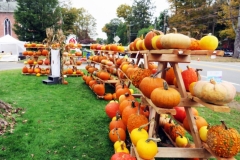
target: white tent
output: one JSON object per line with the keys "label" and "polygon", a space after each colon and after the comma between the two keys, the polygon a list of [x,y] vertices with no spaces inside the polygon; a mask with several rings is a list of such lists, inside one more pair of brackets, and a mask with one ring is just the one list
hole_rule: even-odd
{"label": "white tent", "polygon": [[27,49],[24,46],[24,44],[27,42],[20,41],[16,39],[9,35],[4,35],[6,36],[0,37],[0,61],[17,61],[18,59],[19,53],[24,51]]}

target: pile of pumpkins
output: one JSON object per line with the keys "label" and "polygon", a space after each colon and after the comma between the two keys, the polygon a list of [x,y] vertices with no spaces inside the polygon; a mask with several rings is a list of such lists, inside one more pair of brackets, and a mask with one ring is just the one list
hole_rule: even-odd
{"label": "pile of pumpkins", "polygon": [[25,74],[36,74],[36,76],[45,75],[49,75],[50,73],[50,68],[41,68],[38,66],[31,66],[27,67],[26,64],[22,69],[22,73]]}
{"label": "pile of pumpkins", "polygon": [[48,56],[49,52],[47,49],[39,48],[41,49],[36,50],[38,51],[30,50],[23,51],[23,55],[26,56]]}
{"label": "pile of pumpkins", "polygon": [[[221,124],[212,126],[202,117],[199,114],[197,110],[193,107],[191,109],[193,113],[194,119],[196,124],[200,139],[207,144],[209,148],[216,156],[224,158],[230,158],[236,156],[240,150],[240,135],[236,129],[227,127],[224,121],[221,121]],[[160,115],[159,124],[164,130],[171,138],[176,144],[177,147],[185,147],[189,146],[189,144],[188,140],[185,136],[186,131],[190,132],[190,128],[186,117],[186,113],[184,107],[180,107],[178,106],[173,108],[176,110],[176,115],[169,117],[169,115],[163,114]]]}
{"label": "pile of pumpkins", "polygon": [[91,50],[98,50],[109,51],[113,51],[115,53],[120,52],[124,52],[125,50],[124,46],[123,46],[116,44],[111,44],[103,45],[96,43],[98,44],[91,44],[90,47]]}
{"label": "pile of pumpkins", "polygon": [[165,34],[162,32],[158,30],[152,30],[147,33],[143,39],[143,36],[139,37],[137,37],[134,41],[129,44],[128,49],[131,51],[150,50],[171,49],[179,49],[200,50],[214,50],[217,48],[218,44],[218,38],[213,35],[209,34],[205,36],[204,36],[199,40],[198,40],[177,32],[176,28],[174,28],[175,32],[176,33],[169,33]]}
{"label": "pile of pumpkins", "polygon": [[[126,84],[120,83],[115,85],[116,95],[117,100],[112,100],[105,106],[105,110],[106,114],[111,120],[109,124],[109,138],[113,143],[115,154],[111,157],[113,158],[121,153],[123,153],[130,156],[129,150],[127,147],[126,140],[127,134],[130,134],[130,138],[132,142],[135,146],[139,156],[143,159],[153,159],[158,152],[158,148],[156,142],[160,140],[156,139],[148,139],[148,126],[151,121],[149,123],[149,109],[147,105],[144,105],[138,102],[132,94]],[[129,158],[136,159],[135,157],[131,157]],[[146,148],[151,148],[147,151]]]}

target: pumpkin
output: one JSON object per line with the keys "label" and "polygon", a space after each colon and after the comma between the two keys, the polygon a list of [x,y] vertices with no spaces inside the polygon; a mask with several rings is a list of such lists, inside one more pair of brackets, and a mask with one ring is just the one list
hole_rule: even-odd
{"label": "pumpkin", "polygon": [[161,36],[164,34],[159,34],[161,35],[156,35],[152,38],[151,42],[153,49],[158,50],[162,49],[161,38]]}
{"label": "pumpkin", "polygon": [[126,134],[125,130],[124,130],[121,128],[115,128],[109,131],[109,139],[114,143],[120,139],[123,141],[127,140],[126,139]]}
{"label": "pumpkin", "polygon": [[31,67],[29,68],[28,69],[28,73],[30,73],[30,74],[34,72],[33,68]]}
{"label": "pumpkin", "polygon": [[181,126],[177,124],[176,125],[172,125],[170,128],[169,136],[170,136],[173,141],[175,141],[177,137],[178,135],[179,137],[179,133],[183,136],[184,136],[186,132],[184,128]]}
{"label": "pumpkin", "polygon": [[150,99],[151,94],[153,90],[159,87],[162,87],[163,85],[163,81],[165,81],[161,78],[155,77],[158,75],[156,74],[154,75],[149,76],[151,77],[147,77],[143,78],[139,85],[139,89],[140,89],[143,95]]}
{"label": "pumpkin", "polygon": [[[207,122],[203,117],[199,116],[194,116],[194,121],[195,119],[196,126],[198,130],[202,127],[204,126],[208,126],[208,123]],[[183,127],[188,131],[190,131],[190,128],[187,117],[185,117],[183,121]]]}
{"label": "pumpkin", "polygon": [[156,142],[152,140],[154,139],[148,138],[150,139],[144,138],[139,140],[138,141],[136,147],[136,149],[140,157],[140,158],[145,159],[153,159],[157,153],[158,152],[158,148]]}
{"label": "pumpkin", "polygon": [[68,83],[68,81],[64,80],[63,83],[65,85],[69,84]]}
{"label": "pumpkin", "polygon": [[119,103],[115,102],[110,102],[112,103],[108,103],[105,107],[105,111],[107,115],[109,118],[113,118],[119,110]]}
{"label": "pumpkin", "polygon": [[129,100],[125,99],[127,100],[123,100],[120,104],[119,102],[119,112],[121,116],[123,111],[127,106],[136,105],[137,107],[138,103],[137,101]]}
{"label": "pumpkin", "polygon": [[[173,67],[171,67],[167,69],[165,78],[166,82],[170,85],[173,85],[174,83],[174,79],[176,79]],[[182,72],[182,69],[180,69],[180,72]]]}
{"label": "pumpkin", "polygon": [[128,87],[126,87],[123,83],[120,89],[119,87],[116,91],[116,97],[118,100],[120,96],[126,94],[126,93],[131,94],[131,93]]}
{"label": "pumpkin", "polygon": [[122,146],[120,145],[124,145],[124,147],[126,147],[126,143],[119,138],[114,144],[114,151],[116,151],[118,147]]}
{"label": "pumpkin", "polygon": [[37,68],[34,68],[34,73],[36,73],[36,74],[41,72],[41,69],[39,67],[35,67]]}
{"label": "pumpkin", "polygon": [[[88,86],[90,82],[91,81],[93,80],[93,77],[91,76],[87,76],[85,80],[85,82]],[[92,85],[92,87],[93,87],[93,86]]]}
{"label": "pumpkin", "polygon": [[199,46],[201,50],[215,50],[218,46],[218,38],[213,35],[210,33],[209,34],[205,36],[200,39]]}
{"label": "pumpkin", "polygon": [[107,100],[108,101],[113,99],[113,95],[110,93],[106,93],[104,96],[104,100]]}
{"label": "pumpkin", "polygon": [[47,57],[44,61],[45,66],[46,65],[49,65],[50,63],[50,61]]}
{"label": "pumpkin", "polygon": [[194,38],[189,38],[191,39],[191,43],[189,48],[187,49],[194,50],[200,50],[200,40],[198,40]]}
{"label": "pumpkin", "polygon": [[191,39],[187,36],[179,33],[178,34],[176,28],[174,28],[175,32],[176,33],[169,33],[161,36],[161,43],[163,48],[168,49],[185,49],[189,48],[191,43]]}
{"label": "pumpkin", "polygon": [[112,155],[110,160],[136,160],[136,158],[131,156],[129,153],[119,152],[120,153],[116,153]]}
{"label": "pumpkin", "polygon": [[121,101],[122,102],[125,100],[135,100],[135,97],[127,92],[127,93],[124,94],[119,97],[119,102],[121,105]]}
{"label": "pumpkin", "polygon": [[183,81],[184,83],[184,85],[187,91],[189,91],[189,85],[193,82],[197,82],[198,80],[198,75],[195,69],[191,68],[192,67],[187,66],[187,69],[181,72]]}
{"label": "pumpkin", "polygon": [[131,81],[132,79],[132,84],[137,88],[139,88],[139,84],[140,84],[143,78],[148,77],[152,74],[152,71],[149,69],[145,69],[138,67],[135,71],[130,78]]}
{"label": "pumpkin", "polygon": [[123,121],[117,111],[116,116],[116,120],[112,120],[109,124],[109,130],[112,130],[114,128],[121,128],[125,130],[126,132],[126,126],[123,122]]}
{"label": "pumpkin", "polygon": [[172,122],[172,118],[169,118],[169,121],[166,123],[165,123],[163,128],[166,133],[169,134],[170,132],[170,128],[175,125],[173,121]]}
{"label": "pumpkin", "polygon": [[144,40],[144,46],[147,48],[145,49],[152,50],[154,49],[152,45],[152,40],[154,37],[155,36],[160,34],[164,34],[160,31],[156,30],[152,30],[150,31],[145,35]]}
{"label": "pumpkin", "polygon": [[[122,118],[125,125],[127,126],[128,119],[132,113],[133,114],[134,114],[138,112],[138,107],[134,104],[136,103],[132,103],[131,107],[130,105],[125,108],[122,113]],[[140,112],[142,115],[142,110]]]}
{"label": "pumpkin", "polygon": [[43,49],[41,53],[43,56],[47,56],[49,52],[48,50],[44,49]]}
{"label": "pumpkin", "polygon": [[181,97],[180,93],[175,89],[173,88],[169,88],[167,83],[164,80],[163,85],[163,87],[154,89],[151,94],[150,98],[154,105],[160,108],[172,108],[176,106],[180,103]]}
{"label": "pumpkin", "polygon": [[236,129],[232,128],[228,128],[224,122],[225,121],[221,121],[222,125],[220,125],[210,126],[207,133],[207,139],[206,143],[207,143],[211,151],[215,154],[220,157],[226,158],[230,158],[233,157],[238,154],[238,153],[240,149],[240,135]]}
{"label": "pumpkin", "polygon": [[[143,113],[141,115],[140,112],[140,105],[139,103],[137,113],[133,114],[132,114],[128,117],[127,124],[127,128],[130,133],[132,130],[141,126],[148,123],[148,119],[146,117]],[[146,130],[148,130],[148,125],[143,128]]]}
{"label": "pumpkin", "polygon": [[28,69],[25,65],[22,69],[22,73],[28,73]]}
{"label": "pumpkin", "polygon": [[104,84],[97,82],[97,84],[94,84],[92,89],[93,89],[94,92],[99,96],[104,96],[105,92],[105,88]]}
{"label": "pumpkin", "polygon": [[234,98],[236,94],[236,89],[231,83],[227,82],[222,82],[218,83],[212,79],[211,78],[210,82],[206,81],[199,81],[194,84],[193,89],[194,96],[195,96],[202,100],[206,102],[211,103],[218,105],[223,105],[232,101]]}
{"label": "pumpkin", "polygon": [[143,138],[146,139],[148,138],[148,132],[144,129],[145,125],[143,125],[138,128],[133,129],[130,133],[130,138],[133,144],[136,146],[138,141],[139,140]]}
{"label": "pumpkin", "polygon": [[99,75],[98,73],[98,77],[103,80],[109,80],[110,78],[110,74],[109,73],[105,71],[101,71]]}
{"label": "pumpkin", "polygon": [[127,147],[122,143],[116,150],[115,152],[118,153],[122,152],[127,153],[129,153],[129,151]]}

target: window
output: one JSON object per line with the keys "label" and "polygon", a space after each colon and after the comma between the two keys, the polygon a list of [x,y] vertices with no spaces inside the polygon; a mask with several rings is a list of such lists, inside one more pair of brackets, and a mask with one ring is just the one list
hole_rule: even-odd
{"label": "window", "polygon": [[9,20],[10,19],[5,19],[4,26],[4,33],[5,31],[4,35],[8,35],[7,34],[11,35],[11,24]]}

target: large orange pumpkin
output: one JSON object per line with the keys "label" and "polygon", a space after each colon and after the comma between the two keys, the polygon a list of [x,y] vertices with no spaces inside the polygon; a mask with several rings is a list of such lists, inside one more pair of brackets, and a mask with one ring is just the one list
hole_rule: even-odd
{"label": "large orange pumpkin", "polygon": [[92,89],[93,89],[94,92],[99,96],[104,96],[105,92],[105,88],[104,84],[100,83],[96,83],[98,84],[94,84]]}
{"label": "large orange pumpkin", "polygon": [[139,87],[139,88],[143,94],[145,96],[150,99],[151,94],[153,90],[159,87],[162,87],[163,85],[163,81],[165,81],[161,78],[156,77],[152,76],[148,77],[143,78],[143,79],[140,84]]}
{"label": "large orange pumpkin", "polygon": [[[140,114],[140,104],[138,107],[137,113],[133,114],[132,114],[128,117],[127,126],[128,131],[131,133],[132,130],[148,123],[148,118],[146,118],[146,116],[142,114]],[[148,130],[148,125],[143,128],[146,130]]]}
{"label": "large orange pumpkin", "polygon": [[163,108],[172,108],[176,106],[180,103],[181,97],[180,93],[175,89],[173,88],[169,88],[167,83],[164,80],[163,85],[163,87],[154,89],[151,94],[150,98],[153,103],[154,104],[158,107]]}

